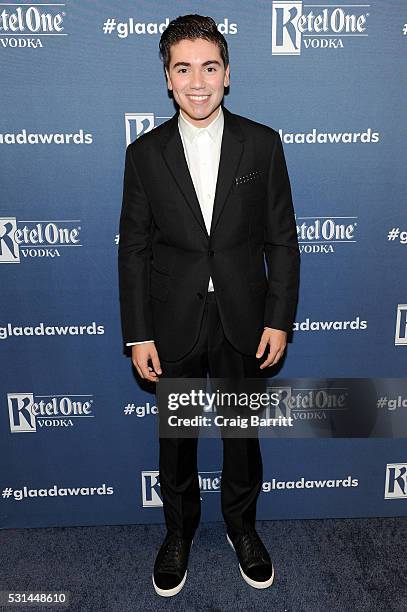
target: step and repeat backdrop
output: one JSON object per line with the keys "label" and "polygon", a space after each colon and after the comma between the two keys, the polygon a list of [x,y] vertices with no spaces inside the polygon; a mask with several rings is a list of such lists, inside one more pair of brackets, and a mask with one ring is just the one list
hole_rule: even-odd
{"label": "step and repeat backdrop", "polygon": [[[258,506],[258,519],[388,516],[407,515],[407,260],[405,80],[406,76],[407,6],[404,1],[337,4],[294,1],[118,2],[69,1],[57,3],[0,3],[0,151],[1,155],[0,258],[0,528],[163,522],[158,471],[157,408],[153,389],[141,388],[122,342],[119,312],[117,260],[125,149],[130,142],[170,118],[176,110],[167,90],[158,50],[159,37],[171,19],[190,12],[213,16],[229,45],[232,83],[223,103],[229,110],[275,128],[281,135],[291,181],[301,255],[301,291],[292,340],[282,366],[268,384],[281,395],[273,414],[290,420],[291,425],[261,439],[265,478]],[[220,439],[200,439],[199,462],[203,520],[220,520],[222,445]]]}

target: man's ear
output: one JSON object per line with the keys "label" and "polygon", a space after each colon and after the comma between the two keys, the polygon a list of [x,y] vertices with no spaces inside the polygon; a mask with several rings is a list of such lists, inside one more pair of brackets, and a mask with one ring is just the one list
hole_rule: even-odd
{"label": "man's ear", "polygon": [[167,81],[167,86],[169,90],[172,90],[172,85],[167,68],[165,68],[165,73]]}
{"label": "man's ear", "polygon": [[224,84],[225,87],[228,87],[230,82],[230,67],[229,63],[226,67],[225,71]]}

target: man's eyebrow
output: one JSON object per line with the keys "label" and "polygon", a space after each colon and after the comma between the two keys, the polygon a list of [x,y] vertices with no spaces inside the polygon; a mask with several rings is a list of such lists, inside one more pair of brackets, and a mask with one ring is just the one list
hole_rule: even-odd
{"label": "man's eyebrow", "polygon": [[[206,66],[210,64],[215,64],[219,66],[221,66],[221,63],[217,60],[208,60],[204,62],[203,61],[202,66]],[[183,61],[178,61],[180,62],[176,62],[173,66],[173,68],[175,68],[179,66],[191,66],[191,63]]]}

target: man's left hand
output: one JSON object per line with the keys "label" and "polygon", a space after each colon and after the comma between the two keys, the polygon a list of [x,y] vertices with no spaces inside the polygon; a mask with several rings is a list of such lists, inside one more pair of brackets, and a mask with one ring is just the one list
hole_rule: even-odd
{"label": "man's left hand", "polygon": [[268,345],[269,346],[269,350],[267,358],[260,366],[261,369],[275,365],[281,357],[285,349],[287,342],[287,332],[281,330],[268,327],[265,327],[257,350],[256,357],[261,359]]}

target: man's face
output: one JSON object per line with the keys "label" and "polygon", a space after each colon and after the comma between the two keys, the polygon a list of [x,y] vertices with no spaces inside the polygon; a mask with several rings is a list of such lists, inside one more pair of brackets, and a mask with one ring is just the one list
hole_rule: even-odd
{"label": "man's face", "polygon": [[170,47],[170,61],[169,70],[166,70],[168,89],[173,91],[174,98],[188,120],[198,127],[206,127],[216,116],[224,94],[224,87],[229,86],[229,64],[225,70],[218,46],[212,42],[200,38],[193,40],[184,39]]}

